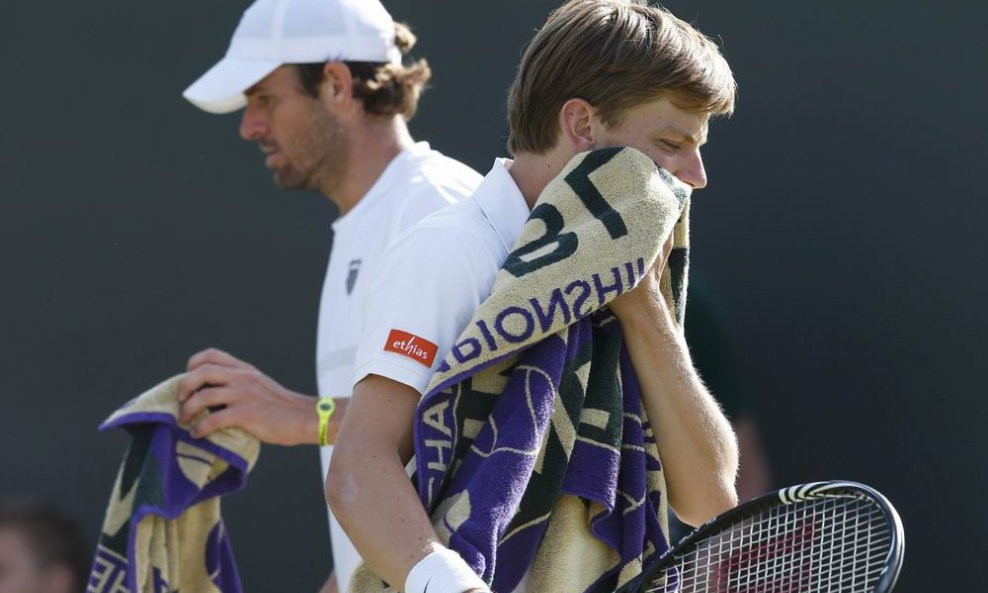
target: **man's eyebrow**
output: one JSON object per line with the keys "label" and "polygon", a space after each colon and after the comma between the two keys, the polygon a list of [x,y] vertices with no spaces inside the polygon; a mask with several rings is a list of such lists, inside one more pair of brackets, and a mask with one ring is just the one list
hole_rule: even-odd
{"label": "man's eyebrow", "polygon": [[668,125],[659,129],[656,133],[659,134],[664,134],[671,133],[682,138],[686,141],[701,146],[707,143],[708,139],[707,129],[706,128],[696,135],[689,133],[675,125]]}
{"label": "man's eyebrow", "polygon": [[264,90],[263,86],[263,82],[258,82],[244,91],[244,96],[250,96]]}

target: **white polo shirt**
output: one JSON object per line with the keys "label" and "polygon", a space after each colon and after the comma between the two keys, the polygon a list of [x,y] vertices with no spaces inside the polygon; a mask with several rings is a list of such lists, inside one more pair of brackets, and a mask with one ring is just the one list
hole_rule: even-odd
{"label": "white polo shirt", "polygon": [[[362,331],[363,301],[368,297],[372,273],[386,247],[400,234],[434,211],[471,195],[483,178],[474,170],[431,149],[427,142],[419,142],[397,155],[363,198],[349,211],[332,223],[334,237],[321,297],[317,338],[317,382],[320,395],[347,397],[352,393],[353,362]],[[341,591],[345,591],[351,574],[359,561],[359,556],[334,517],[330,514],[330,532],[332,540],[334,565]],[[324,481],[333,447],[323,447],[320,453]]]}
{"label": "white polo shirt", "polygon": [[410,386],[423,393],[439,364],[489,293],[497,273],[502,266],[530,213],[523,196],[506,168],[508,161],[500,158],[471,197],[427,217],[391,244],[375,271],[369,292],[364,301],[364,331],[354,362],[353,385],[369,374],[380,375]]}
{"label": "white polo shirt", "polygon": [[[499,158],[474,194],[469,198],[429,216],[396,240],[385,252],[372,280],[370,290],[364,301],[364,331],[354,362],[353,385],[371,373],[410,385],[422,394],[441,361],[481,304],[489,295],[494,281],[530,214],[527,202],[507,170],[508,160]],[[527,593],[527,574],[512,593]]]}

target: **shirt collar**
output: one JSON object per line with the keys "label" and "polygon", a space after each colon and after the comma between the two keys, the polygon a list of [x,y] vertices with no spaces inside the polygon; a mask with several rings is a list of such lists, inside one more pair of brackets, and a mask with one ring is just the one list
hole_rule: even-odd
{"label": "shirt collar", "polygon": [[337,217],[331,225],[334,231],[338,231],[349,220],[360,218],[360,213],[369,208],[369,204],[388,191],[396,179],[400,179],[403,171],[410,163],[428,156],[431,152],[431,148],[428,142],[420,141],[403,150],[393,158],[371,187],[357,203],[344,215]]}
{"label": "shirt collar", "polygon": [[522,193],[508,171],[509,159],[500,158],[495,160],[493,167],[473,194],[473,198],[478,204],[499,237],[506,251],[510,252],[530,214],[530,211]]}

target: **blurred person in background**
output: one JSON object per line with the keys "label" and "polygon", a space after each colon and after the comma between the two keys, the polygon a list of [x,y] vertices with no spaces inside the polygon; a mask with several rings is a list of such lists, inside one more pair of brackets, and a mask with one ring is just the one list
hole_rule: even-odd
{"label": "blurred person in background", "polygon": [[[333,243],[321,298],[317,335],[317,365],[318,399],[289,390],[251,365],[221,350],[209,349],[191,356],[180,392],[183,421],[190,422],[208,408],[214,411],[202,417],[194,428],[193,436],[204,437],[221,428],[240,427],[266,443],[282,445],[320,445],[323,474],[327,471],[333,442],[350,395],[353,358],[361,331],[361,309],[371,271],[382,252],[398,234],[437,209],[470,195],[482,178],[475,171],[413,139],[407,125],[432,74],[425,60],[402,63],[416,39],[405,25],[395,23],[378,0],[258,0],[244,12],[225,57],[184,92],[185,98],[208,112],[225,113],[243,109],[240,131],[243,140],[257,143],[280,188],[318,191],[335,204],[340,214],[333,224]],[[360,558],[330,513],[334,575],[328,577],[323,591],[341,591]]]}
{"label": "blurred person in background", "polygon": [[48,502],[38,499],[0,499],[0,593],[84,593],[89,570],[90,555],[79,523]]}

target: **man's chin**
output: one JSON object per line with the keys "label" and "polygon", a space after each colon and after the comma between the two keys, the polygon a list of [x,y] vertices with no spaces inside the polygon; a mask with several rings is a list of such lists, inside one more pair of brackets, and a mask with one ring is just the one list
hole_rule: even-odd
{"label": "man's chin", "polygon": [[307,189],[308,185],[307,180],[302,176],[289,171],[277,170],[274,174],[274,181],[277,186],[282,189],[288,189],[292,190],[299,189]]}

